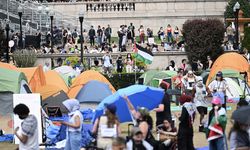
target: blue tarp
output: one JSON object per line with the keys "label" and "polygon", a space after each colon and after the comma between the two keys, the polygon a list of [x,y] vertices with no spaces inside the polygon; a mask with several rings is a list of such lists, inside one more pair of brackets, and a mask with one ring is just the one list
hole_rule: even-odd
{"label": "blue tarp", "polygon": [[128,97],[135,108],[136,109],[139,107],[145,107],[151,110],[157,107],[161,102],[163,98],[164,94],[164,93],[163,89],[156,88],[143,85],[133,85],[126,88],[121,89],[112,95],[109,96],[102,101],[98,106],[96,110],[95,118],[94,119],[99,117],[102,115],[106,105],[111,104],[115,104],[117,108],[117,110],[116,115],[117,115],[120,122],[125,122],[132,121],[132,119],[127,105],[125,100],[124,100],[123,96],[128,96]]}
{"label": "blue tarp", "polygon": [[88,82],[81,88],[76,97],[76,99],[78,99],[80,103],[99,103],[104,99],[110,95],[112,95],[112,92],[108,84],[100,82],[100,81],[93,80]]}
{"label": "blue tarp", "polygon": [[0,142],[12,142],[13,140],[14,135],[12,134],[6,134],[1,136],[0,137]]}

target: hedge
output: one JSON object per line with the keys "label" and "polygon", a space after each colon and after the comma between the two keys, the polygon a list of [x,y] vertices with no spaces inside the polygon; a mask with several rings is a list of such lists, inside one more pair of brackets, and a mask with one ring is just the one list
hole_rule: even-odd
{"label": "hedge", "polygon": [[[116,73],[118,74],[114,74],[110,77],[107,75],[106,74],[104,75],[110,82],[114,87],[116,90],[127,87],[131,85],[134,85],[135,83],[135,73],[124,73],[120,74]],[[136,79],[138,79],[142,74],[143,73],[136,73]]]}

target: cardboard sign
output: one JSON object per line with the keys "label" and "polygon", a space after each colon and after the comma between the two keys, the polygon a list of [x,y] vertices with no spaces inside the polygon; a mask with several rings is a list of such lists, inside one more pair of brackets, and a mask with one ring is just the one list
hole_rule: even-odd
{"label": "cardboard sign", "polygon": [[154,44],[154,38],[152,37],[153,38],[148,38],[148,43],[150,44]]}
{"label": "cardboard sign", "polygon": [[[38,124],[38,141],[40,145],[42,142],[42,130],[41,113],[41,103],[40,94],[13,94],[13,109],[16,105],[20,104],[24,104],[29,108],[30,112],[31,113],[28,113],[33,115],[37,118]],[[20,120],[18,116],[16,115],[14,115],[14,130],[16,127],[20,127],[21,129],[21,122],[24,120]],[[19,144],[19,140],[15,135],[15,144]],[[20,129],[19,130],[20,132]]]}

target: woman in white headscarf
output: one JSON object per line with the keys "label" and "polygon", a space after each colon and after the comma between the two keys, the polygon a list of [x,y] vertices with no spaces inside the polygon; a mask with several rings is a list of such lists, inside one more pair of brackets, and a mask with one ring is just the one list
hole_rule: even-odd
{"label": "woman in white headscarf", "polygon": [[60,122],[63,124],[67,126],[67,134],[65,150],[80,150],[81,148],[81,141],[82,137],[81,132],[82,127],[83,119],[81,112],[79,111],[80,107],[79,101],[75,99],[68,99],[63,102],[63,104],[67,109],[69,111],[68,116],[69,114],[69,121],[67,122]]}

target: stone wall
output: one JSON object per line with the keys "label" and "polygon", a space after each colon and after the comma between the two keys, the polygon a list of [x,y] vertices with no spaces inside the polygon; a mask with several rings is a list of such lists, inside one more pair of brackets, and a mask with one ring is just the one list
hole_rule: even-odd
{"label": "stone wall", "polygon": [[[137,30],[141,24],[146,28],[151,27],[156,35],[161,26],[166,27],[169,23],[173,27],[177,26],[182,29],[182,25],[187,19],[200,18],[206,18],[208,17],[224,19],[224,10],[228,0],[154,0],[128,1],[124,2],[88,2],[66,3],[49,3],[49,7],[50,7],[64,14],[65,14],[63,19],[67,20],[67,18],[69,19],[75,18],[75,26],[79,25],[79,22],[77,18],[80,10],[83,10],[85,14],[85,21],[92,25],[96,28],[98,26],[96,25],[107,26],[108,23],[113,29],[113,36],[117,36],[117,30],[121,24],[125,24],[129,25],[132,21],[133,22]],[[128,5],[130,3],[134,3],[135,9],[129,10],[120,10],[118,11],[110,10],[111,6],[106,10],[105,8],[109,5]],[[90,11],[89,8],[90,4],[93,6],[98,6],[96,5],[104,6],[104,9],[94,11]],[[61,26],[67,26],[66,24]],[[138,32],[135,33],[138,34]]]}
{"label": "stone wall", "polygon": [[[170,60],[174,60],[175,61],[177,66],[180,66],[181,62],[182,59],[187,58],[186,53],[182,52],[157,52],[159,53],[154,53],[154,59],[152,63],[146,67],[149,69],[159,69],[161,70],[166,68],[169,64]],[[47,55],[39,55],[37,56],[37,60],[34,66],[43,65],[46,63],[44,62],[49,62],[51,65],[51,60],[56,66],[56,61],[59,57],[63,59],[63,60],[67,58],[67,57],[76,56],[80,57],[80,55],[72,54],[51,54]],[[84,54],[84,58],[88,58],[90,61],[92,66],[94,62],[95,57],[96,58],[98,58],[100,63],[98,64],[101,64],[101,59],[104,54],[102,53],[98,53],[100,54]],[[118,56],[120,53],[111,53],[112,57],[113,63],[116,63],[116,60]],[[124,60],[127,54],[128,53],[122,53],[123,58]]]}

